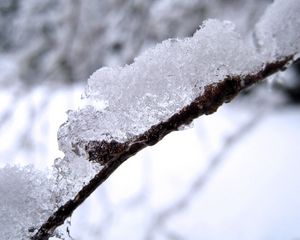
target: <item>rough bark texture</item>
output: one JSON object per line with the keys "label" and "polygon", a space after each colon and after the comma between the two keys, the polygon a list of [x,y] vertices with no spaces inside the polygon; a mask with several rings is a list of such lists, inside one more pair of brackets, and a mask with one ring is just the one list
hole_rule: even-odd
{"label": "rough bark texture", "polygon": [[108,142],[104,141],[92,141],[88,143],[86,149],[90,161],[97,162],[104,166],[100,172],[85,186],[79,191],[75,198],[70,200],[62,206],[42,225],[38,231],[32,238],[32,240],[45,240],[49,238],[57,227],[61,225],[84,200],[88,198],[91,193],[98,187],[126,160],[144,148],[156,144],[165,136],[172,131],[176,131],[183,125],[191,123],[194,119],[204,114],[212,114],[224,103],[230,102],[240,91],[262,80],[268,76],[280,70],[285,69],[287,65],[293,60],[293,56],[289,56],[285,58],[265,65],[265,67],[256,73],[243,76],[229,76],[225,79],[217,83],[206,86],[205,91],[190,104],[174,115],[166,121],[153,126],[147,131],[140,135],[134,137],[124,143],[120,143],[115,141]]}

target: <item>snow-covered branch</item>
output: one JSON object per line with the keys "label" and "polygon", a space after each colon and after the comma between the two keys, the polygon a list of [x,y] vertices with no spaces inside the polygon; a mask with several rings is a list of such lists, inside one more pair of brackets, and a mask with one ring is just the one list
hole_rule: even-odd
{"label": "snow-covered branch", "polygon": [[[298,17],[300,10],[300,2],[296,0],[276,0],[268,9],[252,31],[247,36],[238,33],[234,24],[228,21],[207,20],[192,37],[183,39],[169,39],[148,50],[134,60],[133,64],[120,67],[99,69],[90,77],[79,109],[68,112],[68,121],[61,126],[58,135],[60,149],[64,154],[64,158],[55,160],[53,168],[47,173],[28,167],[6,166],[0,169],[0,193],[1,197],[0,216],[0,239],[48,239],[58,233],[57,229],[90,194],[106,180],[124,161],[144,148],[156,144],[170,132],[179,130],[201,115],[214,113],[224,103],[229,102],[244,89],[287,67],[299,58],[300,46],[300,21]],[[80,29],[73,28],[81,20],[79,13],[85,16],[81,6],[91,5],[80,1],[75,1],[74,10],[77,14],[68,16],[72,23],[65,45],[57,44],[60,54],[46,65],[49,73],[58,64],[66,76],[76,75],[76,79],[81,78],[76,67],[69,65],[71,57],[77,46],[76,39],[81,33]],[[45,23],[48,27],[43,28],[46,47],[51,41],[52,28]],[[30,53],[28,62],[35,70],[38,57]],[[77,57],[75,61],[85,63],[84,59]],[[115,49],[123,47],[116,41]],[[94,47],[90,46],[87,52],[93,52]],[[7,113],[2,117],[7,122]],[[29,36],[31,31],[25,31]]]}
{"label": "snow-covered branch", "polygon": [[99,167],[87,184],[83,181],[77,193],[73,192],[74,196],[62,204],[39,229],[32,239],[48,239],[57,227],[63,223],[81,203],[117,169],[124,161],[144,148],[157,143],[170,132],[179,130],[182,126],[190,123],[196,118],[204,114],[212,114],[224,103],[230,102],[236,95],[244,89],[264,79],[270,75],[284,69],[299,58],[300,38],[298,31],[300,24],[297,14],[300,9],[299,0],[277,0],[267,11],[257,25],[253,35],[253,42],[245,40],[235,31],[233,23],[208,20],[193,37],[182,40],[174,39],[165,41],[136,59],[133,64],[120,68],[104,68],[99,70],[90,77],[82,107],[77,111],[70,111],[68,120],[61,128],[59,132],[60,149],[65,152],[65,158],[59,162],[86,164],[90,164]]}
{"label": "snow-covered branch", "polygon": [[217,110],[220,105],[231,100],[243,89],[254,84],[275,72],[284,69],[291,60],[292,55],[282,60],[272,63],[267,64],[263,70],[253,75],[228,77],[217,84],[213,84],[206,86],[203,94],[197,98],[189,105],[185,107],[166,121],[153,126],[147,131],[133,138],[126,142],[122,143],[114,141],[90,141],[86,146],[89,161],[100,163],[103,167],[88,184],[83,187],[76,195],[74,199],[70,200],[56,211],[42,226],[39,231],[33,239],[48,239],[56,228],[63,223],[82,202],[98,187],[126,160],[144,148],[155,144],[170,132],[179,130],[182,125],[188,124],[194,119],[204,114],[211,114]]}

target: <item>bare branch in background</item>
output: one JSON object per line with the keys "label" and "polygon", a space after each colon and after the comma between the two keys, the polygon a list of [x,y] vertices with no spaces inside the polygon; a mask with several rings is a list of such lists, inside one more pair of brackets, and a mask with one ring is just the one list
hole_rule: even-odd
{"label": "bare branch in background", "polygon": [[177,234],[167,230],[165,225],[169,219],[178,214],[186,208],[187,208],[197,194],[198,194],[206,187],[210,180],[214,175],[219,166],[222,164],[225,159],[226,155],[245,135],[249,134],[254,127],[259,123],[263,116],[264,115],[259,113],[254,115],[249,121],[244,124],[236,131],[230,136],[226,138],[224,143],[221,148],[212,159],[208,160],[208,165],[204,171],[205,172],[200,172],[198,176],[194,180],[189,189],[182,197],[173,204],[155,215],[153,223],[150,227],[146,236],[146,239],[149,240],[153,239],[153,236],[157,231],[169,236],[173,236],[172,240],[173,239],[181,239],[180,237],[174,238]]}

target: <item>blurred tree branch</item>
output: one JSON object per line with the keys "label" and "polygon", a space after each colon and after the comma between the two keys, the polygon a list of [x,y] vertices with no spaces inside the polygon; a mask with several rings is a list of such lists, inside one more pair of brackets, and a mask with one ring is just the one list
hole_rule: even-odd
{"label": "blurred tree branch", "polygon": [[208,165],[204,171],[199,173],[193,181],[190,186],[187,192],[180,197],[175,203],[163,210],[156,214],[152,223],[148,231],[145,239],[149,240],[154,239],[154,235],[156,231],[162,231],[165,235],[170,236],[170,239],[184,239],[179,236],[175,233],[171,231],[167,230],[165,225],[168,220],[188,207],[191,202],[194,198],[208,183],[218,168],[224,161],[226,155],[232,148],[237,143],[246,135],[259,123],[263,116],[260,110],[254,116],[240,127],[239,129],[229,136],[225,138],[225,141],[220,150],[209,160]]}

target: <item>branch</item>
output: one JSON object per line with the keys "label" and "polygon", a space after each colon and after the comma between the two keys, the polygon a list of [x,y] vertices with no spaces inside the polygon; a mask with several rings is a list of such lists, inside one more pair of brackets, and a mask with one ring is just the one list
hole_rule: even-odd
{"label": "branch", "polygon": [[[300,37],[298,16],[300,5],[298,0],[276,0],[268,9],[256,26],[253,32],[257,49],[244,40],[234,31],[234,27],[230,23],[210,20],[191,38],[180,41],[174,40],[168,40],[136,59],[134,63],[121,69],[102,69],[90,78],[86,94],[86,99],[91,101],[82,111],[72,112],[69,116],[69,120],[61,128],[59,133],[61,150],[65,151],[65,158],[69,161],[78,154],[81,162],[86,157],[90,162],[99,163],[102,168],[74,197],[61,205],[36,232],[31,240],[45,240],[52,236],[56,228],[62,224],[85,199],[98,187],[126,160],[144,148],[155,144],[170,132],[179,130],[181,126],[191,123],[194,119],[204,114],[212,114],[224,103],[230,102],[239,92],[272,74],[285,68],[299,57],[300,48],[299,41]],[[164,105],[165,101],[161,94],[165,94],[170,100],[167,108],[162,111],[162,118],[156,118],[153,112],[157,111],[161,112],[160,104]],[[135,122],[136,113],[141,111],[142,118],[137,119],[142,123],[132,130],[127,128],[130,121]],[[104,100],[111,101],[107,111],[97,110],[99,101]],[[184,99],[173,97],[192,93],[199,92],[188,104]],[[152,109],[156,107],[149,107],[152,113],[147,112],[148,107],[147,100],[149,96],[152,102],[159,100],[159,109]],[[111,120],[122,115],[118,120],[118,128],[112,128]],[[177,84],[184,88],[187,87],[187,92],[183,92]],[[172,102],[179,103],[178,111]],[[151,74],[156,70],[156,75]],[[141,98],[141,102],[135,100]],[[118,136],[120,130],[122,136]],[[158,81],[163,79],[167,82]],[[123,134],[127,136],[122,138]]]}
{"label": "branch", "polygon": [[167,120],[151,127],[149,130],[137,136],[133,137],[124,143],[120,143],[114,140],[110,142],[104,141],[92,141],[87,144],[85,149],[88,154],[88,161],[97,162],[104,166],[98,174],[86,185],[78,192],[74,199],[70,200],[56,210],[40,228],[31,240],[45,240],[52,236],[54,230],[64,222],[83,201],[89,197],[94,190],[98,187],[125,161],[130,157],[134,155],[145,147],[154,145],[170,132],[178,130],[182,125],[190,124],[196,118],[205,114],[212,114],[224,103],[228,103],[240,92],[244,89],[262,80],[275,72],[285,69],[287,65],[293,62],[294,56],[290,55],[276,61],[265,64],[264,68],[253,74],[242,76],[228,76],[222,81],[206,86],[204,92],[193,101]]}

